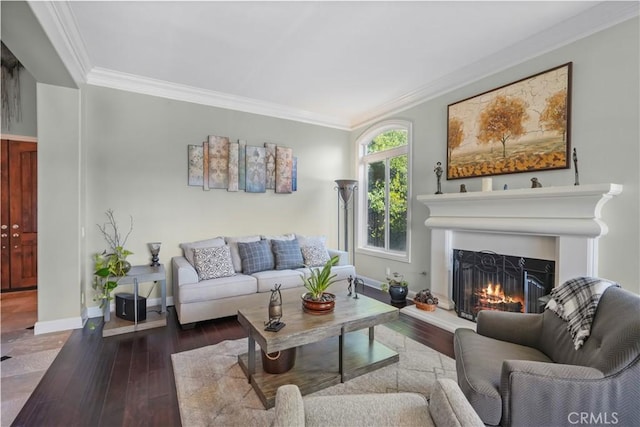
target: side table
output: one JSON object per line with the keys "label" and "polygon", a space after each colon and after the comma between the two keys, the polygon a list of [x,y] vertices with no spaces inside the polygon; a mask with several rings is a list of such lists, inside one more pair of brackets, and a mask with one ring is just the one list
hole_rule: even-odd
{"label": "side table", "polygon": [[[117,317],[113,315],[105,313],[105,323],[103,329],[103,337],[132,332],[158,327],[166,326],[166,273],[163,263],[155,267],[144,265],[132,266],[127,275],[123,277],[119,280],[118,285],[134,284],[134,297],[135,321],[131,322]],[[145,282],[156,282],[160,284],[161,292],[161,307],[147,307],[147,313],[146,320],[142,321],[138,321],[137,304],[139,284]]]}

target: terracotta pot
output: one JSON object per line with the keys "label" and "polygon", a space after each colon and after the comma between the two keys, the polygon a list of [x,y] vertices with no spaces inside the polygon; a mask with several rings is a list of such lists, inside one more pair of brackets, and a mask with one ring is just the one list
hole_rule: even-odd
{"label": "terracotta pot", "polygon": [[325,292],[323,295],[324,296],[323,300],[317,301],[307,298],[308,293],[302,294],[302,300],[303,310],[308,313],[313,314],[324,314],[329,313],[333,311],[335,306],[335,294]]}

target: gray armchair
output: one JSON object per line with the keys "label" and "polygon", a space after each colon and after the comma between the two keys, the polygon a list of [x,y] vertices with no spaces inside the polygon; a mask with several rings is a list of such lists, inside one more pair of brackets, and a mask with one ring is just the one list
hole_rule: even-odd
{"label": "gray armchair", "polygon": [[449,379],[441,379],[436,381],[428,403],[425,397],[416,393],[387,393],[308,397],[302,398],[298,387],[294,385],[286,385],[279,387],[276,394],[275,417],[272,427],[307,427],[346,426],[350,427],[363,426],[369,427],[382,426],[457,427],[484,427],[483,423],[471,407],[455,382]]}
{"label": "gray armchair", "polygon": [[579,350],[575,349],[566,323],[550,310],[540,314],[526,314],[491,311],[480,311],[477,321],[477,332],[464,328],[455,331],[454,342],[458,382],[464,394],[485,424],[505,426],[595,424],[614,424],[620,426],[640,426],[640,296],[620,288],[612,287],[606,290],[602,296],[592,324],[590,336]]}

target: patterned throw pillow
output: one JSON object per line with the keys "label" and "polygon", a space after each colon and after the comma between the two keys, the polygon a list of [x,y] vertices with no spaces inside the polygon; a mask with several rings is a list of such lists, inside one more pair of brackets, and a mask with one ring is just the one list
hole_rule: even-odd
{"label": "patterned throw pillow", "polygon": [[257,272],[274,269],[274,259],[269,242],[266,240],[262,240],[255,242],[239,242],[237,243],[242,265],[242,273],[249,275]]}
{"label": "patterned throw pillow", "polygon": [[205,280],[224,277],[234,276],[235,274],[231,258],[230,247],[226,246],[206,248],[192,248],[196,272],[198,273],[199,280]]}
{"label": "patterned throw pillow", "polygon": [[193,248],[207,248],[225,246],[225,241],[223,237],[215,237],[217,238],[203,240],[192,242],[185,243],[181,243],[180,246],[183,250],[184,256],[189,262],[193,266],[195,267],[195,262],[193,256]]}
{"label": "patterned throw pillow", "polygon": [[301,251],[304,259],[304,264],[308,267],[314,267],[323,266],[331,259],[326,248],[323,244],[312,244],[314,245],[305,246],[301,247]]}
{"label": "patterned throw pillow", "polygon": [[275,270],[294,269],[304,267],[304,263],[301,249],[296,238],[292,240],[271,240],[271,244],[275,260]]}

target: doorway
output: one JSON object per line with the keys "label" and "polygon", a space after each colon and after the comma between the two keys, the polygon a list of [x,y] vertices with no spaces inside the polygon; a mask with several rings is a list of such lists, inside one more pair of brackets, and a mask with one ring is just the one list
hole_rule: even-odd
{"label": "doorway", "polygon": [[1,156],[0,171],[2,184],[0,189],[1,199],[0,217],[1,265],[1,292],[19,291],[36,289],[37,285],[37,143],[33,141],[27,141],[8,139],[1,139]]}

